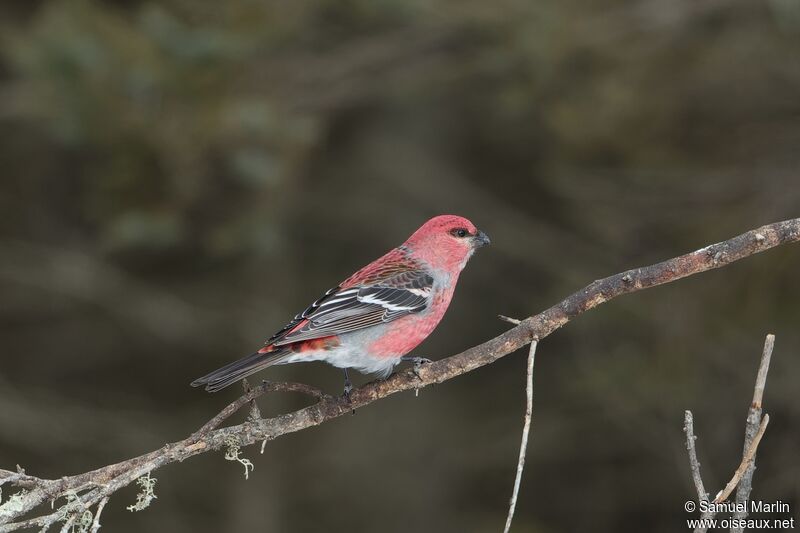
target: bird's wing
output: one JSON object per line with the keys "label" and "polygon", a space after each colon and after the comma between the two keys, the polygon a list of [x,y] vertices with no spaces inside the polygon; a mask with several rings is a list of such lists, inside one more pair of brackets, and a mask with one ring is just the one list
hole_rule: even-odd
{"label": "bird's wing", "polygon": [[414,264],[402,265],[395,262],[371,267],[363,284],[354,283],[355,275],[339,286],[328,291],[266,342],[268,346],[280,346],[306,340],[341,334],[392,321],[409,314],[423,311],[429,304],[433,291],[433,277],[423,268]]}

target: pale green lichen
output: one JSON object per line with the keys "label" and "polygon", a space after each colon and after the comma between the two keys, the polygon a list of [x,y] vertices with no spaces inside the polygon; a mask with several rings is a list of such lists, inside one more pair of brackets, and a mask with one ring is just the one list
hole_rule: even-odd
{"label": "pale green lichen", "polygon": [[254,470],[254,464],[247,458],[240,457],[240,443],[234,436],[230,436],[226,440],[227,449],[224,458],[230,461],[236,461],[243,465],[244,469],[244,475],[246,480],[249,479],[249,472]]}
{"label": "pale green lichen", "polygon": [[[72,491],[65,494],[66,503],[58,509],[58,516],[57,521],[65,523],[71,522],[70,529],[70,533],[88,533],[92,525],[93,515],[91,511],[87,509],[76,492]],[[46,530],[49,524],[44,526],[42,531]]]}
{"label": "pale green lichen", "polygon": [[71,531],[73,533],[89,533],[91,527],[93,522],[93,516],[92,511],[86,510],[81,514],[80,518],[76,519],[72,526]]}
{"label": "pale green lichen", "polygon": [[141,487],[141,491],[137,496],[137,500],[135,504],[128,506],[127,509],[132,512],[137,512],[146,508],[151,504],[152,500],[157,499],[157,497],[154,493],[154,487],[158,479],[150,477],[150,471],[145,476],[139,477],[136,482]]}
{"label": "pale green lichen", "polygon": [[11,494],[8,500],[0,506],[0,521],[7,517],[10,517],[23,510],[24,501],[24,497],[28,494],[27,490],[23,489],[15,493]]}

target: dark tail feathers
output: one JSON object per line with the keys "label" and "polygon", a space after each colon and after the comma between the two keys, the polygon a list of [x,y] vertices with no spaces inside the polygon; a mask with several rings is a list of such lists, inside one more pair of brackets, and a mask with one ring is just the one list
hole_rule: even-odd
{"label": "dark tail feathers", "polygon": [[218,369],[192,382],[190,386],[197,387],[205,384],[205,390],[211,392],[216,392],[258,371],[273,365],[283,363],[292,354],[287,350],[283,350],[279,349],[275,351],[267,353],[261,353],[257,352],[243,358]]}

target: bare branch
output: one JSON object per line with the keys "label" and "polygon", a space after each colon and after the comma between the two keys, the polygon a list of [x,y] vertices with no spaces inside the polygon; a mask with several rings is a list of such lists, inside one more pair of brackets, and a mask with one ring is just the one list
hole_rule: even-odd
{"label": "bare branch", "polygon": [[504,530],[504,533],[509,533],[514,514],[526,457],[526,453],[533,409],[533,372],[536,348],[538,344],[538,340],[532,340],[530,347],[527,365],[526,398],[526,408],[518,461],[515,480]]}
{"label": "bare branch", "polygon": [[692,477],[698,497],[698,501],[709,501],[709,496],[705,489],[700,470],[700,464],[697,458],[695,442],[697,438],[694,434],[693,421],[693,416],[690,410],[685,410],[685,417],[684,431],[687,439],[686,444],[688,452]]}
{"label": "bare branch", "polygon": [[[774,334],[768,334],[765,339],[762,355],[754,389],[753,400],[748,412],[743,449],[743,462],[750,448],[755,452],[754,442],[757,435],[766,425],[761,419],[763,395],[772,354],[774,347],[775,338]],[[752,479],[755,468],[755,458],[746,464],[748,464],[738,485],[736,496],[736,502],[741,505],[749,500],[752,484]],[[747,517],[747,510],[739,510],[734,513],[733,518],[741,520]],[[732,528],[733,533],[741,533],[744,528]],[[744,504],[741,509],[747,509]],[[765,421],[769,418],[765,416]]]}
{"label": "bare branch", "polygon": [[[190,437],[137,457],[81,474],[49,480],[25,476],[7,482],[13,486],[30,490],[15,497],[14,505],[0,504],[0,533],[12,531],[25,527],[40,526],[48,515],[15,522],[44,502],[81,491],[80,503],[87,509],[144,475],[167,464],[182,461],[198,454],[223,449],[233,440],[243,447],[315,426],[396,393],[443,382],[489,364],[537,339],[542,339],[583,313],[618,296],[661,285],[692,275],[718,268],[780,245],[800,241],[800,219],[792,219],[760,227],[733,238],[654,265],[625,271],[594,282],[541,313],[526,319],[501,335],[456,355],[413,369],[400,372],[386,380],[371,382],[352,392],[349,400],[325,395],[306,385],[265,383],[233,402]],[[265,392],[289,390],[311,395],[318,399],[317,403],[299,410],[267,419],[249,420],[237,425],[218,429],[219,425],[251,400]],[[0,471],[0,481],[11,477],[8,471]]]}

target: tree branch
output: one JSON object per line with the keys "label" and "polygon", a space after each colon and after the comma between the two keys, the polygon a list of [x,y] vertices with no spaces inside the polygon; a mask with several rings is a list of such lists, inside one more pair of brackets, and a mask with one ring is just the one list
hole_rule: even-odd
{"label": "tree branch", "polygon": [[[50,525],[59,519],[52,514],[15,522],[44,502],[77,495],[80,508],[88,509],[142,476],[167,464],[182,461],[198,454],[234,446],[242,447],[315,426],[396,393],[443,382],[486,365],[530,343],[534,338],[543,339],[579,315],[618,296],[657,286],[720,267],[783,244],[800,241],[800,219],[792,219],[764,226],[733,238],[654,265],[630,270],[596,281],[539,314],[529,318],[497,337],[456,355],[425,365],[415,370],[402,371],[384,381],[371,382],[352,392],[349,400],[337,397],[323,396],[313,405],[269,419],[250,420],[238,425],[215,430],[220,423],[254,398],[256,393],[262,394],[277,384],[264,384],[236,401],[190,437],[137,457],[81,474],[50,480],[26,476],[20,479],[15,472],[0,471],[0,483],[30,489],[24,493],[17,493],[0,506],[0,533],[28,527]],[[53,514],[63,513],[69,502]]]}

